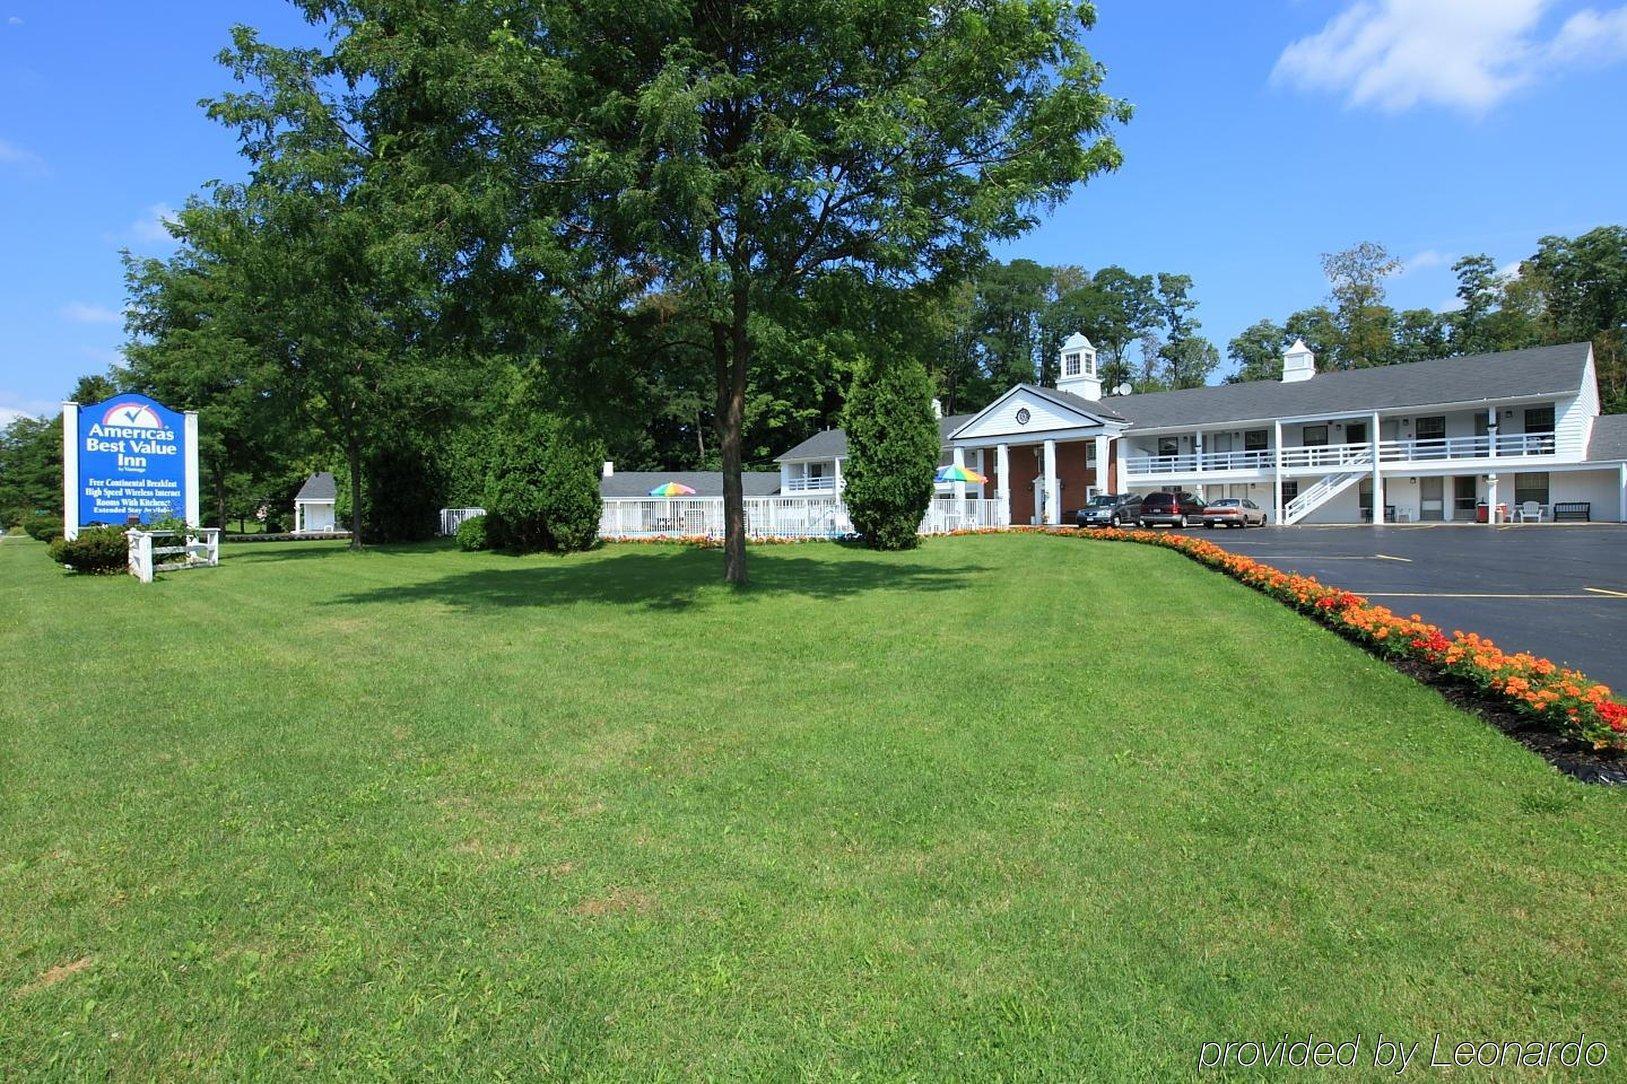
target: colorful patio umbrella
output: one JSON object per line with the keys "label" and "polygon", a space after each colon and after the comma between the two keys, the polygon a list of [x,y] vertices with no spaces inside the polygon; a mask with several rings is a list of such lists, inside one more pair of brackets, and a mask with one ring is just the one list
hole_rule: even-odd
{"label": "colorful patio umbrella", "polygon": [[939,468],[934,479],[939,483],[956,482],[963,482],[981,484],[987,482],[987,477],[980,472],[961,466],[950,465]]}
{"label": "colorful patio umbrella", "polygon": [[648,494],[653,497],[672,497],[694,495],[696,490],[686,485],[675,482],[667,482],[652,488]]}

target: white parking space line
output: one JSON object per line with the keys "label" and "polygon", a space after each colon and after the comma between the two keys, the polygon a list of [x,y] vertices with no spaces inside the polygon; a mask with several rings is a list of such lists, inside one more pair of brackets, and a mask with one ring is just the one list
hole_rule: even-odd
{"label": "white parking space line", "polygon": [[1412,563],[1412,559],[1403,557],[1389,555],[1378,553],[1373,556],[1377,559],[1407,563]]}
{"label": "white parking space line", "polygon": [[1509,599],[1532,600],[1582,600],[1599,601],[1604,598],[1618,598],[1627,601],[1627,593],[1606,593],[1596,594],[1574,593],[1490,593],[1416,592],[1388,592],[1359,591],[1355,593],[1371,598],[1435,598],[1458,599]]}
{"label": "white parking space line", "polygon": [[1584,587],[1583,590],[1590,592],[1603,597],[1618,598],[1627,598],[1627,592],[1591,587]]}

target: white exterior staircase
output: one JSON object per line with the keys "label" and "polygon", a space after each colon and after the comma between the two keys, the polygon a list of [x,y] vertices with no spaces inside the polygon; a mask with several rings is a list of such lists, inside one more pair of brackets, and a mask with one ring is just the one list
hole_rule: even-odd
{"label": "white exterior staircase", "polygon": [[1296,524],[1352,485],[1371,474],[1371,468],[1334,473],[1324,476],[1313,485],[1300,491],[1298,495],[1285,505],[1282,523],[1286,525]]}

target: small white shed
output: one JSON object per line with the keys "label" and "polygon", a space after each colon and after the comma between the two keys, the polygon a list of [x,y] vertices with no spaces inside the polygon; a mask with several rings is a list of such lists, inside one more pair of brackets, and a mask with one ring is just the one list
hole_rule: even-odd
{"label": "small white shed", "polygon": [[336,511],[337,488],[334,474],[327,472],[318,472],[309,477],[297,495],[294,504],[294,534],[331,533],[337,530]]}

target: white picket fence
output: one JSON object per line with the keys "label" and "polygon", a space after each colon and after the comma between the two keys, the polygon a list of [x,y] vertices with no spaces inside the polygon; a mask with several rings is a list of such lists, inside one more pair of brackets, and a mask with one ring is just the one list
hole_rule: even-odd
{"label": "white picket fence", "polygon": [[[606,540],[666,537],[701,537],[720,539],[724,536],[723,497],[683,497],[679,498],[610,498],[604,500],[599,535]],[[757,538],[841,538],[855,533],[842,499],[830,494],[744,498],[747,536]],[[953,530],[1001,525],[998,500],[934,498],[921,524],[922,534],[943,534]]]}
{"label": "white picket fence", "polygon": [[[152,583],[156,573],[219,566],[220,530],[216,528],[189,528],[184,532],[169,530],[130,530],[126,533],[129,558],[129,572],[144,583]],[[176,540],[173,544],[154,544]]]}
{"label": "white picket fence", "polygon": [[461,507],[457,508],[440,508],[440,524],[439,531],[442,536],[454,536],[463,522],[467,519],[487,514],[485,509],[476,507]]}

